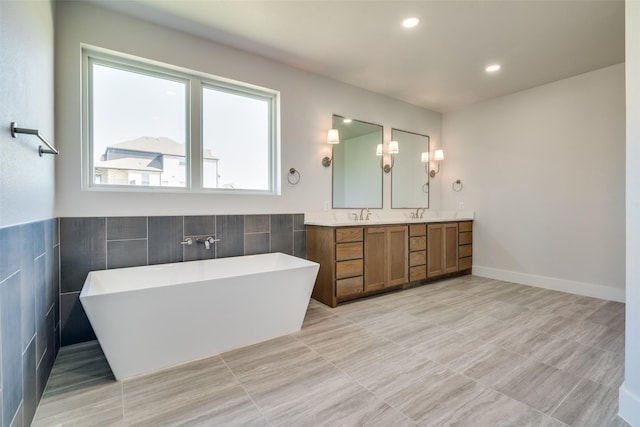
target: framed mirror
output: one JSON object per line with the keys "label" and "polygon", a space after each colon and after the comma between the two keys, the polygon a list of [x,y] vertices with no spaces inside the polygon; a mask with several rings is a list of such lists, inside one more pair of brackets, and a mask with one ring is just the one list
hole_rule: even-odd
{"label": "framed mirror", "polygon": [[392,128],[391,140],[397,141],[400,148],[399,152],[395,157],[395,163],[392,170],[391,203],[391,208],[429,208],[429,184],[428,163],[422,163],[422,153],[429,153],[429,136]]}
{"label": "framed mirror", "polygon": [[333,129],[337,129],[339,133],[340,143],[333,146],[333,160],[332,164],[333,174],[332,192],[333,208],[383,208],[383,174],[380,164],[380,159],[376,154],[376,147],[383,142],[383,126],[336,115],[333,115]]}

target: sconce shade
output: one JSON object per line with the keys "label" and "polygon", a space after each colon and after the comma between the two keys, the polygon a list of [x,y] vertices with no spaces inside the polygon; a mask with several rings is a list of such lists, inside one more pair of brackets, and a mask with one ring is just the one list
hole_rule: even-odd
{"label": "sconce shade", "polygon": [[434,160],[437,161],[442,161],[444,158],[443,150],[441,149],[437,150],[435,150],[434,156]]}
{"label": "sconce shade", "polygon": [[422,152],[421,155],[421,162],[426,163],[430,162],[429,161],[429,153],[427,152]]}
{"label": "sconce shade", "polygon": [[389,154],[398,154],[399,152],[399,146],[397,141],[390,141],[389,144]]}
{"label": "sconce shade", "polygon": [[383,154],[383,150],[382,152],[383,146],[382,144],[377,144],[376,151],[376,156],[382,156]]}
{"label": "sconce shade", "polygon": [[327,139],[327,143],[335,145],[340,143],[339,138],[339,131],[336,129],[330,129],[328,132]]}

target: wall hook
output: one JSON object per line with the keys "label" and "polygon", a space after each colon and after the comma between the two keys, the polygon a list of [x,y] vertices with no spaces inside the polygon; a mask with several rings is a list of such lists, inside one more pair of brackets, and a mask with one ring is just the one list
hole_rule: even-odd
{"label": "wall hook", "polygon": [[17,138],[16,134],[28,134],[37,136],[49,149],[44,149],[40,145],[38,151],[41,158],[43,154],[49,154],[58,155],[59,151],[52,146],[40,133],[37,129],[18,128],[16,122],[11,122],[10,132],[13,138]]}

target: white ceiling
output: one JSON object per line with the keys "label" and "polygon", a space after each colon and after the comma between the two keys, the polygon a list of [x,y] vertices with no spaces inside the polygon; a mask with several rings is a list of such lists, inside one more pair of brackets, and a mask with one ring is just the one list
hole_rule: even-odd
{"label": "white ceiling", "polygon": [[[91,0],[102,6],[264,56],[289,65],[440,112],[451,111],[471,104],[619,63],[624,62],[624,0],[567,0],[559,1],[521,0],[483,1],[323,0],[253,0]],[[409,30],[400,27],[401,21],[408,16],[420,17],[419,27]],[[501,63],[502,69],[494,74],[485,73],[484,68],[491,63]]]}

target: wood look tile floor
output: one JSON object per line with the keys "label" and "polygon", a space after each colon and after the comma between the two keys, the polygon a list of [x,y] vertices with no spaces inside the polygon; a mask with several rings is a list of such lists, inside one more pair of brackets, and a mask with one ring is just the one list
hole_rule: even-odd
{"label": "wood look tile floor", "polygon": [[624,377],[624,304],[470,276],[465,276],[330,308],[311,300],[301,332],[144,376],[116,383],[96,341],[62,348],[34,419],[33,426],[478,426],[627,426],[618,416],[618,389]]}

